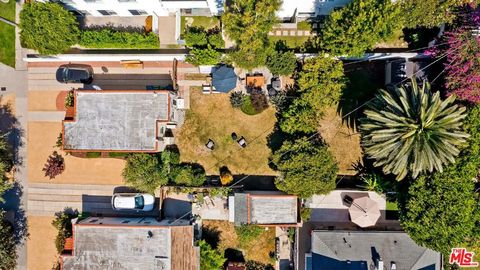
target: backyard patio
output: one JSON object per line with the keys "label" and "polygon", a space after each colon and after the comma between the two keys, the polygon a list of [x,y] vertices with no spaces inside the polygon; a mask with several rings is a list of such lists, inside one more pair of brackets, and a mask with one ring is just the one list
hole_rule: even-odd
{"label": "backyard patio", "polygon": [[[195,162],[203,166],[209,175],[219,175],[219,167],[226,166],[234,174],[272,175],[276,173],[268,166],[268,159],[271,153],[270,149],[267,144],[267,137],[272,131],[276,121],[274,108],[270,107],[258,115],[247,115],[238,109],[234,109],[230,103],[228,94],[219,94],[203,95],[200,89],[192,87],[190,91],[191,108],[187,113],[185,123],[182,128],[175,135],[183,162]],[[245,137],[247,146],[243,148],[232,138],[232,133],[236,133],[238,138]],[[212,151],[205,146],[209,140],[213,141],[215,146]]]}

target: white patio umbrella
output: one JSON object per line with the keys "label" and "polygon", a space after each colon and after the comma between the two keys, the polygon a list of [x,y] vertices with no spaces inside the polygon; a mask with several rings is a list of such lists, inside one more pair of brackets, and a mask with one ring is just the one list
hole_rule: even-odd
{"label": "white patio umbrella", "polygon": [[354,199],[349,209],[349,213],[352,221],[356,224],[361,227],[367,227],[374,226],[381,215],[377,202],[376,202],[367,196]]}

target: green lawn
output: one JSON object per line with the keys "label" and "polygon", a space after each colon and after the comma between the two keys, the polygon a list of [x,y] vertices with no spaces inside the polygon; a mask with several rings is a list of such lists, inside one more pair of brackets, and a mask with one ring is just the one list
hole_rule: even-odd
{"label": "green lawn", "polygon": [[0,22],[0,62],[15,68],[15,27],[14,27],[3,22]]}
{"label": "green lawn", "polygon": [[392,211],[396,211],[400,210],[398,208],[397,202],[395,201],[391,202],[393,201],[386,201],[386,210]]}
{"label": "green lawn", "polygon": [[215,17],[199,16],[182,16],[181,19],[181,28],[183,33],[188,23],[188,25],[198,27],[202,27],[206,29],[209,29],[220,26],[220,22],[219,18]]}
{"label": "green lawn", "polygon": [[15,22],[15,3],[17,3],[13,0],[10,0],[9,3],[5,4],[6,3],[0,3],[0,17],[4,18],[12,22]]}
{"label": "green lawn", "polygon": [[309,38],[308,36],[270,36],[270,40],[273,42],[275,42],[279,40],[284,40],[286,43],[287,47],[291,48],[292,49],[298,49],[302,47]]}

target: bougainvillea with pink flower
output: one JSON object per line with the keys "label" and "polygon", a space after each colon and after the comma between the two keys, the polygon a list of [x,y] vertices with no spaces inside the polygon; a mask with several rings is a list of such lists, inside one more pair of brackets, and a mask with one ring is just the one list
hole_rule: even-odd
{"label": "bougainvillea with pink flower", "polygon": [[445,64],[445,69],[446,73],[445,80],[445,86],[449,94],[453,94],[457,95],[459,99],[474,103],[480,103],[480,30],[480,8],[465,7],[462,17],[460,15],[461,21],[458,28],[451,32],[446,33],[448,47],[445,52],[447,55],[447,60]]}

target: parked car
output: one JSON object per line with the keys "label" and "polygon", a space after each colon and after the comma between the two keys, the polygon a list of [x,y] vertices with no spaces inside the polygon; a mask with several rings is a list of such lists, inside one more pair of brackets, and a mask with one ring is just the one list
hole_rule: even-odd
{"label": "parked car", "polygon": [[155,197],[150,194],[140,193],[118,193],[113,195],[112,200],[112,209],[120,211],[126,210],[141,211],[152,211],[154,207]]}
{"label": "parked car", "polygon": [[85,65],[73,64],[67,64],[65,65],[61,65],[58,69],[56,73],[56,78],[58,82],[65,83],[76,83],[91,84],[93,80],[93,68],[89,66]]}

